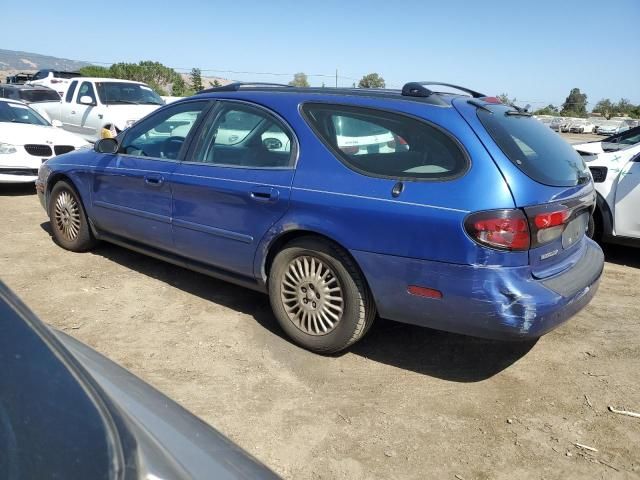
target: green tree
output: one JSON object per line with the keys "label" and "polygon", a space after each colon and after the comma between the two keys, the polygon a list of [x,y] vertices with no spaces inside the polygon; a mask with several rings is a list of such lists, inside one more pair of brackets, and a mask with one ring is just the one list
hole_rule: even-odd
{"label": "green tree", "polygon": [[502,93],[496,97],[500,102],[506,105],[513,105],[517,101],[515,97],[512,100],[507,93]]}
{"label": "green tree", "polygon": [[187,87],[185,82],[181,75],[178,74],[174,80],[172,85],[171,92],[172,96],[186,96],[187,92]]}
{"label": "green tree", "polygon": [[615,105],[615,109],[618,114],[628,115],[630,113],[634,106],[629,100],[625,98],[621,98],[619,102]]}
{"label": "green tree", "polygon": [[379,74],[375,73],[369,73],[371,74],[364,75],[358,84],[358,88],[385,88],[385,82],[383,78]]}
{"label": "green tree", "polygon": [[310,85],[308,81],[308,78],[306,74],[302,72],[297,72],[299,73],[294,74],[294,78],[290,83],[289,81],[289,85],[297,87],[309,87]]}
{"label": "green tree", "polygon": [[613,104],[610,99],[606,98],[607,99],[602,99],[598,101],[592,111],[596,113],[600,113],[601,114],[608,119],[611,117],[613,112],[614,112],[615,108]]}
{"label": "green tree", "polygon": [[111,73],[110,68],[101,66],[89,65],[91,66],[86,66],[79,69],[79,73],[83,76],[86,77],[109,78],[113,78]]}
{"label": "green tree", "polygon": [[[562,106],[561,115],[565,116],[569,116],[586,117],[587,115],[586,107],[587,103],[587,94],[581,93],[579,88],[573,88],[570,92],[568,96]],[[571,112],[574,115],[570,115]]]}
{"label": "green tree", "polygon": [[221,83],[216,79],[215,78],[213,82],[209,81],[210,88],[211,87],[220,87],[221,85]]}
{"label": "green tree", "polygon": [[190,79],[191,87],[196,93],[202,91],[204,88],[202,82],[201,70],[198,68],[193,68],[190,74]]}
{"label": "green tree", "polygon": [[557,107],[551,104],[550,104],[545,107],[535,111],[533,115],[558,115],[559,112]]}

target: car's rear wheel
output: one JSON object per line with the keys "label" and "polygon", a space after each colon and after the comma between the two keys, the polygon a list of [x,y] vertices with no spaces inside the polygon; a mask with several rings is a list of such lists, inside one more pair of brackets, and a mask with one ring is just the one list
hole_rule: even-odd
{"label": "car's rear wheel", "polygon": [[282,328],[295,343],[309,350],[320,353],[335,353],[348,347],[360,339],[368,329],[375,318],[375,305],[365,281],[357,266],[345,251],[332,243],[313,237],[304,237],[288,243],[275,257],[269,274],[269,295],[273,311]]}
{"label": "car's rear wheel", "polygon": [[74,188],[68,183],[64,181],[59,181],[53,186],[49,200],[49,216],[51,224],[53,236],[56,242],[65,249],[77,252],[86,251],[95,246],[96,241],[89,227],[85,211],[79,196]]}

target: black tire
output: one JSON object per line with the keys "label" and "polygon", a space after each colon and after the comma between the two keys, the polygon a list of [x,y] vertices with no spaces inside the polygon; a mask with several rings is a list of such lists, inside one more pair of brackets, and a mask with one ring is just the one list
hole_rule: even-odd
{"label": "black tire", "polygon": [[599,243],[601,242],[602,238],[602,220],[599,212],[595,211],[589,218],[589,220],[586,233],[588,237]]}
{"label": "black tire", "polygon": [[[374,301],[361,272],[349,255],[341,247],[316,237],[302,237],[287,244],[275,257],[269,275],[269,296],[273,312],[282,328],[294,342],[304,348],[318,353],[327,354],[335,353],[345,349],[363,337],[375,319],[376,313]],[[296,325],[296,320],[291,318],[285,305],[285,299],[295,304],[296,300],[291,298],[292,287],[284,284],[288,272],[291,276],[290,266],[297,260],[304,262],[305,259],[319,261],[326,270],[322,270],[328,278],[327,283],[331,283],[339,288],[339,295],[342,299],[342,311],[334,325],[325,333],[310,333],[304,329],[304,325]],[[314,291],[318,299],[318,305],[331,303],[327,300],[330,294],[321,297],[319,292]],[[302,296],[304,278],[294,288]],[[318,312],[316,316],[319,324],[325,325]],[[294,307],[298,312],[302,311],[302,303],[298,302],[299,307]],[[311,320],[307,320],[310,331],[314,328]],[[327,312],[326,307],[320,307],[318,311]]]}
{"label": "black tire", "polygon": [[53,237],[56,243],[65,249],[76,252],[81,252],[89,250],[95,246],[97,242],[93,235],[89,226],[85,211],[80,197],[73,186],[65,181],[59,181],[53,187],[49,199],[49,215]]}

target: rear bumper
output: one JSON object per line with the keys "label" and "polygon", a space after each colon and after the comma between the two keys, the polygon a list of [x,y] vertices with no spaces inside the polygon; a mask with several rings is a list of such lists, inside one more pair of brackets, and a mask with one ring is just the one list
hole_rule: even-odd
{"label": "rear bumper", "polygon": [[[502,267],[475,265],[457,265],[356,251],[352,252],[362,269],[372,290],[380,316],[393,320],[467,335],[504,340],[538,338],[568,320],[590,302],[597,290],[604,263],[602,251],[595,242],[587,240],[581,250],[582,259],[571,269],[544,280],[534,279],[530,267]],[[439,290],[443,295],[442,300],[419,297],[406,292],[410,284]]]}

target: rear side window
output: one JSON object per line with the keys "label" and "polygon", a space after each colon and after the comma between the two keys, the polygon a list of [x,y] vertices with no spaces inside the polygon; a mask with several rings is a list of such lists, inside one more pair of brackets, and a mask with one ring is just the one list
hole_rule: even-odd
{"label": "rear side window", "polygon": [[487,106],[488,110],[479,108],[477,114],[482,124],[505,155],[521,170],[532,179],[540,183],[552,186],[574,186],[589,178],[584,162],[578,153],[563,139],[557,134],[531,116],[514,114],[515,110],[506,106]]}
{"label": "rear side window", "polygon": [[441,180],[458,176],[465,172],[469,164],[467,157],[456,140],[448,134],[427,122],[412,117],[369,108],[321,104],[304,104],[303,111],[314,130],[339,159],[349,167],[365,175],[388,178],[414,180]]}

